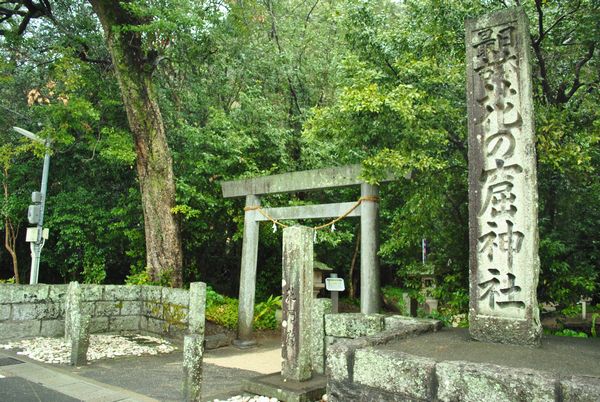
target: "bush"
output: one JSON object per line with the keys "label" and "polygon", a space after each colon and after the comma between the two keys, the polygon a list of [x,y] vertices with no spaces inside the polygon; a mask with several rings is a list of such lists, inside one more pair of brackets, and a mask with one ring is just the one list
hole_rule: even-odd
{"label": "bush", "polygon": [[[236,329],[238,322],[238,307],[239,303],[237,299],[225,296],[218,293],[209,286],[207,288],[206,315],[206,319],[217,324],[230,329]],[[275,311],[281,307],[281,296],[270,296],[266,301],[258,303],[255,306],[253,327],[256,329],[277,329],[277,322],[275,316]]]}

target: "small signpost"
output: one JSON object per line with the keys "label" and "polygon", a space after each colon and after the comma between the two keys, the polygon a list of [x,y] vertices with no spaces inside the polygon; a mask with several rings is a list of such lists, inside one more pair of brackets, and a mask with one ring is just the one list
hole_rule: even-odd
{"label": "small signpost", "polygon": [[338,278],[336,273],[332,273],[329,278],[325,278],[325,284],[326,290],[331,292],[332,308],[332,313],[338,313],[339,305],[339,292],[345,291],[345,286],[343,278]]}

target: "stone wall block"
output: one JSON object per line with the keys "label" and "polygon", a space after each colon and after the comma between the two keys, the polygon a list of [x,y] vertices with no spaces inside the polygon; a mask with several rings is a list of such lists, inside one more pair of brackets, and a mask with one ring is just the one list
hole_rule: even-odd
{"label": "stone wall block", "polygon": [[99,301],[103,299],[103,285],[87,284],[83,284],[85,285],[81,285],[82,291],[82,301],[89,301],[93,302],[95,301]]}
{"label": "stone wall block", "polygon": [[90,333],[101,333],[108,332],[109,330],[109,317],[95,317],[91,319],[90,326]]}
{"label": "stone wall block", "polygon": [[54,319],[52,320],[42,320],[41,325],[40,336],[49,337],[57,337],[64,336],[65,321],[61,319]]}
{"label": "stone wall block", "polygon": [[370,387],[346,381],[328,381],[327,386],[328,402],[413,402],[423,402],[425,401],[409,398],[402,395],[375,388]]}
{"label": "stone wall block", "polygon": [[512,368],[508,370],[504,367],[488,364],[481,364],[456,361],[440,362],[436,366],[436,375],[438,386],[437,396],[439,401],[453,401],[476,402],[484,401],[495,402],[519,402],[523,401],[548,402],[555,402],[558,386],[557,380],[547,373],[526,369]]}
{"label": "stone wall block", "polygon": [[370,346],[369,341],[365,338],[361,338],[357,339],[340,341],[327,347],[326,354],[326,371],[328,379],[331,379],[337,381],[352,381],[353,376],[354,354],[356,350],[365,347]]}
{"label": "stone wall block", "polygon": [[120,315],[124,316],[141,315],[142,306],[142,302],[138,300],[134,301],[123,301],[121,304]]}
{"label": "stone wall block", "polygon": [[385,317],[385,330],[401,330],[407,328],[414,328],[418,329],[423,328],[424,332],[432,331],[436,331],[440,330],[443,326],[442,322],[438,320],[428,319],[423,319],[405,316],[398,315],[394,315]]}
{"label": "stone wall block", "polygon": [[14,339],[38,336],[40,332],[41,320],[28,320],[27,321],[5,322],[0,325],[0,339]]}
{"label": "stone wall block", "polygon": [[168,330],[168,324],[165,323],[165,321],[149,317],[147,321],[147,326],[146,330],[149,332],[156,334],[163,334],[167,332]]}
{"label": "stone wall block", "polygon": [[64,303],[66,297],[68,285],[64,284],[62,285],[50,285],[49,288],[49,294],[47,300],[47,301],[51,302],[55,302]]}
{"label": "stone wall block", "polygon": [[372,348],[356,350],[354,362],[354,382],[400,395],[407,399],[432,400],[434,395],[435,360],[419,357],[392,350],[376,350]]}
{"label": "stone wall block", "polygon": [[45,284],[27,285],[5,284],[0,284],[0,303],[34,303],[46,300],[48,297],[50,286]]}
{"label": "stone wall block", "polygon": [[162,301],[162,287],[154,286],[145,285],[141,286],[141,292],[142,300],[147,301],[149,301],[159,303]]}
{"label": "stone wall block", "polygon": [[140,315],[133,315],[131,316],[121,316],[109,317],[108,322],[108,328],[110,332],[131,331],[138,331],[140,328]]}
{"label": "stone wall block", "polygon": [[200,333],[204,334],[205,328],[205,319],[206,297],[206,284],[201,282],[194,282],[190,284],[189,297],[189,305],[188,320],[189,324],[188,328],[188,332],[192,334],[196,333]]}
{"label": "stone wall block", "polygon": [[22,303],[13,305],[12,319],[16,321],[32,320],[37,319],[57,319],[63,315],[63,306],[59,303],[48,303],[43,302],[39,303]]}
{"label": "stone wall block", "polygon": [[95,303],[95,311],[94,315],[97,317],[108,316],[116,316],[120,314],[120,310],[123,303],[122,301],[99,301]]}
{"label": "stone wall block", "polygon": [[171,304],[184,306],[187,308],[189,305],[189,294],[187,290],[183,289],[172,288],[168,288],[162,287],[162,299],[163,303],[167,304]]}
{"label": "stone wall block", "polygon": [[103,300],[108,301],[141,300],[141,287],[136,285],[105,285],[104,287]]}
{"label": "stone wall block", "polygon": [[155,302],[153,301],[144,301],[142,305],[142,315],[159,319],[163,319],[163,306],[161,300]]}
{"label": "stone wall block", "polygon": [[574,376],[567,379],[563,379],[561,382],[561,388],[563,400],[565,402],[600,402],[600,377],[582,376]]}
{"label": "stone wall block", "polygon": [[343,313],[341,314],[328,314],[325,318],[325,330],[327,335],[330,336],[348,338],[355,338],[377,334],[379,332],[383,331],[385,327],[384,316],[380,314],[344,313]]}
{"label": "stone wall block", "polygon": [[0,304],[0,321],[9,320],[11,317],[11,304]]}

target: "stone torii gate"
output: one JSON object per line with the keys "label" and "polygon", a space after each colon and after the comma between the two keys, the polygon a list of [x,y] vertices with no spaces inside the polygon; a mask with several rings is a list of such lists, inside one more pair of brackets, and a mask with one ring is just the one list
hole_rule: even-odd
{"label": "stone torii gate", "polygon": [[[358,178],[361,172],[361,165],[349,165],[345,166],[288,173],[256,178],[222,182],[223,198],[246,197],[239,294],[238,325],[237,339],[233,343],[239,347],[249,347],[255,344],[252,334],[252,326],[254,310],[259,231],[259,223],[269,219],[258,211],[261,195],[334,188],[361,185],[361,204],[346,216],[361,217],[361,313],[375,313],[379,311],[380,303],[380,287],[378,254],[379,244],[378,215],[379,206],[377,200],[380,187],[366,183]],[[324,218],[335,218],[341,216],[354,206],[355,202],[338,203],[274,208],[264,208],[262,212],[275,220]]]}

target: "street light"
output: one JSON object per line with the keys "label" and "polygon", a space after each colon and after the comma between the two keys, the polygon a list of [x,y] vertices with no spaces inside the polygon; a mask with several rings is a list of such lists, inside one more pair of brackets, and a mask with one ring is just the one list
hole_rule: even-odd
{"label": "street light", "polygon": [[51,143],[50,139],[43,139],[28,131],[18,127],[13,127],[14,131],[34,141],[45,145],[45,152],[43,168],[41,188],[40,192],[33,192],[31,197],[33,204],[29,206],[28,213],[28,219],[30,224],[37,224],[36,227],[27,228],[26,242],[30,242],[32,260],[31,265],[30,280],[30,284],[38,284],[39,267],[41,251],[45,241],[48,237],[48,231],[43,229],[44,212],[45,206],[47,187],[50,159],[50,149]]}

